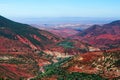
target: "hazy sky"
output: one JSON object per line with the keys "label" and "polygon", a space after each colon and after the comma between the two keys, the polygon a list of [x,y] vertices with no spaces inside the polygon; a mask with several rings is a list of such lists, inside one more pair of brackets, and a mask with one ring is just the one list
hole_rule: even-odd
{"label": "hazy sky", "polygon": [[120,0],[0,0],[0,15],[1,15],[9,17],[120,17]]}

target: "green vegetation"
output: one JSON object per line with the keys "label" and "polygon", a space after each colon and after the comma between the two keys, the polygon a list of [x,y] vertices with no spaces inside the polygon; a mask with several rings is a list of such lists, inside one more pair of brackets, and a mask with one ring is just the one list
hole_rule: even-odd
{"label": "green vegetation", "polygon": [[0,80],[14,80],[9,78],[3,79],[5,78],[0,78]]}
{"label": "green vegetation", "polygon": [[61,80],[107,80],[103,78],[98,75],[94,74],[90,74],[75,72],[71,72],[73,73],[68,72],[65,70],[59,67],[57,68],[52,67],[54,68],[48,70],[44,73],[39,75],[36,79],[33,80],[35,80],[47,77],[50,77],[54,75],[59,77],[56,79]]}
{"label": "green vegetation", "polygon": [[62,77],[59,77],[58,80],[108,80],[106,79],[105,79],[95,74],[89,74],[76,72],[72,72],[72,73],[67,74]]}
{"label": "green vegetation", "polygon": [[15,64],[25,64],[26,62],[26,61],[22,59],[24,58],[10,58],[6,59],[3,57],[4,58],[0,58],[0,63],[4,63]]}
{"label": "green vegetation", "polygon": [[50,62],[54,62],[51,60],[55,57],[42,51],[41,50],[38,54],[39,56],[49,60]]}
{"label": "green vegetation", "polygon": [[0,78],[0,80],[5,80],[2,78]]}
{"label": "green vegetation", "polygon": [[74,48],[74,43],[72,42],[67,41],[63,41],[59,43],[58,42],[57,46],[61,46],[65,48]]}
{"label": "green vegetation", "polygon": [[14,59],[9,59],[8,62],[10,64],[23,64],[27,63],[23,60],[17,59],[12,58]]}
{"label": "green vegetation", "polygon": [[[1,16],[0,17],[0,28],[3,30],[4,29],[8,31],[9,33],[2,31],[0,31],[0,36],[2,36],[6,37],[10,39],[16,40],[17,38],[16,39],[15,35],[19,35],[19,36],[27,38],[29,41],[35,45],[39,45],[42,49],[43,47],[44,49],[43,44],[51,43],[53,41],[51,41],[45,36],[40,33],[42,30],[40,30],[31,26],[26,24],[22,24],[17,22],[12,21]],[[42,43],[39,41],[33,38],[34,35],[41,39],[42,41]],[[45,32],[44,30],[43,32]]]}
{"label": "green vegetation", "polygon": [[57,68],[67,62],[71,59],[71,57],[67,57],[69,58],[66,58],[59,60],[59,62],[48,65],[43,68],[47,71],[51,69],[52,69],[54,68],[52,67]]}
{"label": "green vegetation", "polygon": [[120,60],[116,61],[115,61],[114,65],[119,66],[120,66]]}
{"label": "green vegetation", "polygon": [[53,56],[42,51],[38,53],[40,57],[41,56],[42,56],[46,58],[53,58]]}
{"label": "green vegetation", "polygon": [[50,78],[52,76],[57,76],[57,80],[107,80],[103,78],[98,75],[94,74],[90,74],[75,72],[70,72],[61,67],[64,63],[67,63],[65,62],[71,60],[71,57],[67,58],[66,58],[62,60],[61,59],[58,63],[54,63],[50,65],[48,65],[44,67],[45,71],[44,73],[41,73],[35,78],[31,80],[38,80],[44,78]]}

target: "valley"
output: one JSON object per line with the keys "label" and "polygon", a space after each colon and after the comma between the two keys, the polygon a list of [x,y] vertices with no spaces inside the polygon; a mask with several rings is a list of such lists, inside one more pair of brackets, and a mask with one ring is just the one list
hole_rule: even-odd
{"label": "valley", "polygon": [[52,29],[54,28],[48,29],[39,29],[33,26],[26,24],[19,23],[6,18],[2,16],[0,16],[0,80],[113,80],[119,80],[120,78],[120,25],[120,21],[114,21],[110,23],[102,25],[93,25],[83,30],[78,30],[70,28],[62,28]]}

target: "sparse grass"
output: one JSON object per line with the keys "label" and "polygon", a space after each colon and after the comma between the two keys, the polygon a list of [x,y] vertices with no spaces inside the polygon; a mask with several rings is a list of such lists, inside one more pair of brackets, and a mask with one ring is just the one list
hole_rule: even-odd
{"label": "sparse grass", "polygon": [[63,41],[59,43],[58,42],[57,46],[61,46],[65,48],[74,48],[74,43],[72,42],[67,41]]}

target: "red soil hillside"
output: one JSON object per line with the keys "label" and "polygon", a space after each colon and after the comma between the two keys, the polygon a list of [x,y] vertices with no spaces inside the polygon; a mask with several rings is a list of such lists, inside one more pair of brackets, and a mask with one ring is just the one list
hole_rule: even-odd
{"label": "red soil hillside", "polygon": [[120,76],[120,65],[119,60],[120,62],[120,58],[119,53],[120,55],[120,49],[118,49],[116,50],[105,51],[101,52],[103,51],[99,52],[89,52],[85,54],[76,55],[73,59],[64,64],[62,67],[66,69],[71,72],[78,72],[92,74],[96,74],[100,75],[105,78],[109,78],[110,79],[115,78]]}
{"label": "red soil hillside", "polygon": [[22,54],[23,53],[30,52],[31,51],[29,47],[23,43],[17,40],[12,40],[4,37],[0,37],[0,52],[5,53],[13,52],[14,54],[14,52],[18,54],[18,53]]}
{"label": "red soil hillside", "polygon": [[25,24],[18,23],[5,18],[1,16],[0,17],[0,37],[9,38],[7,39],[12,40],[20,42],[27,46],[31,49],[39,49],[37,50],[45,49],[47,45],[50,45],[57,42],[61,41],[62,38],[58,37],[57,36],[50,33],[46,31],[42,30],[40,30],[29,25]]}
{"label": "red soil hillside", "polygon": [[81,54],[66,58],[61,61],[60,61],[57,63],[45,66],[44,69],[45,67],[45,72],[40,74],[33,79],[34,80],[53,80],[51,79],[56,80],[119,80],[120,78],[120,49],[110,49],[112,50],[98,51],[92,52],[88,52],[84,54]]}
{"label": "red soil hillside", "polygon": [[[79,41],[70,41],[63,43],[61,43],[65,41],[66,40],[53,34],[47,31],[41,30],[38,29],[26,24],[23,24],[12,21],[1,16],[0,17],[0,35],[1,41],[0,45],[1,49],[0,50],[6,52],[4,51],[9,52],[15,51],[18,52],[25,52],[35,50],[35,51],[38,50],[38,51],[43,50],[49,50],[47,51],[52,50],[60,53],[63,52],[61,53],[66,53],[66,52],[71,54],[72,52],[72,54],[76,52],[78,53],[83,51],[80,51],[83,49],[87,51],[88,51],[88,45],[85,44]],[[67,30],[63,30],[63,32],[67,32],[68,33],[68,30],[69,32],[71,36],[71,32],[69,30],[65,29]],[[67,49],[66,51],[66,47],[68,47]],[[59,44],[61,45],[58,45]]]}
{"label": "red soil hillside", "polygon": [[120,21],[118,20],[119,21],[115,21],[108,24],[102,25],[104,26],[95,25],[87,29],[82,32],[79,33],[78,36],[73,37],[75,38],[79,37],[77,38],[92,45],[99,47],[103,49],[105,48],[106,49],[111,48],[115,48],[120,47]]}
{"label": "red soil hillside", "polygon": [[20,80],[21,78],[27,80],[25,79],[30,79],[31,77],[35,77],[40,72],[44,72],[43,66],[53,63],[58,62],[58,58],[62,58],[67,57],[70,55],[82,53],[90,51],[89,50],[89,45],[76,40],[68,40],[57,36],[47,31],[41,30],[38,29],[33,27],[26,24],[23,24],[12,21],[1,16],[0,17],[0,78],[16,80]]}

